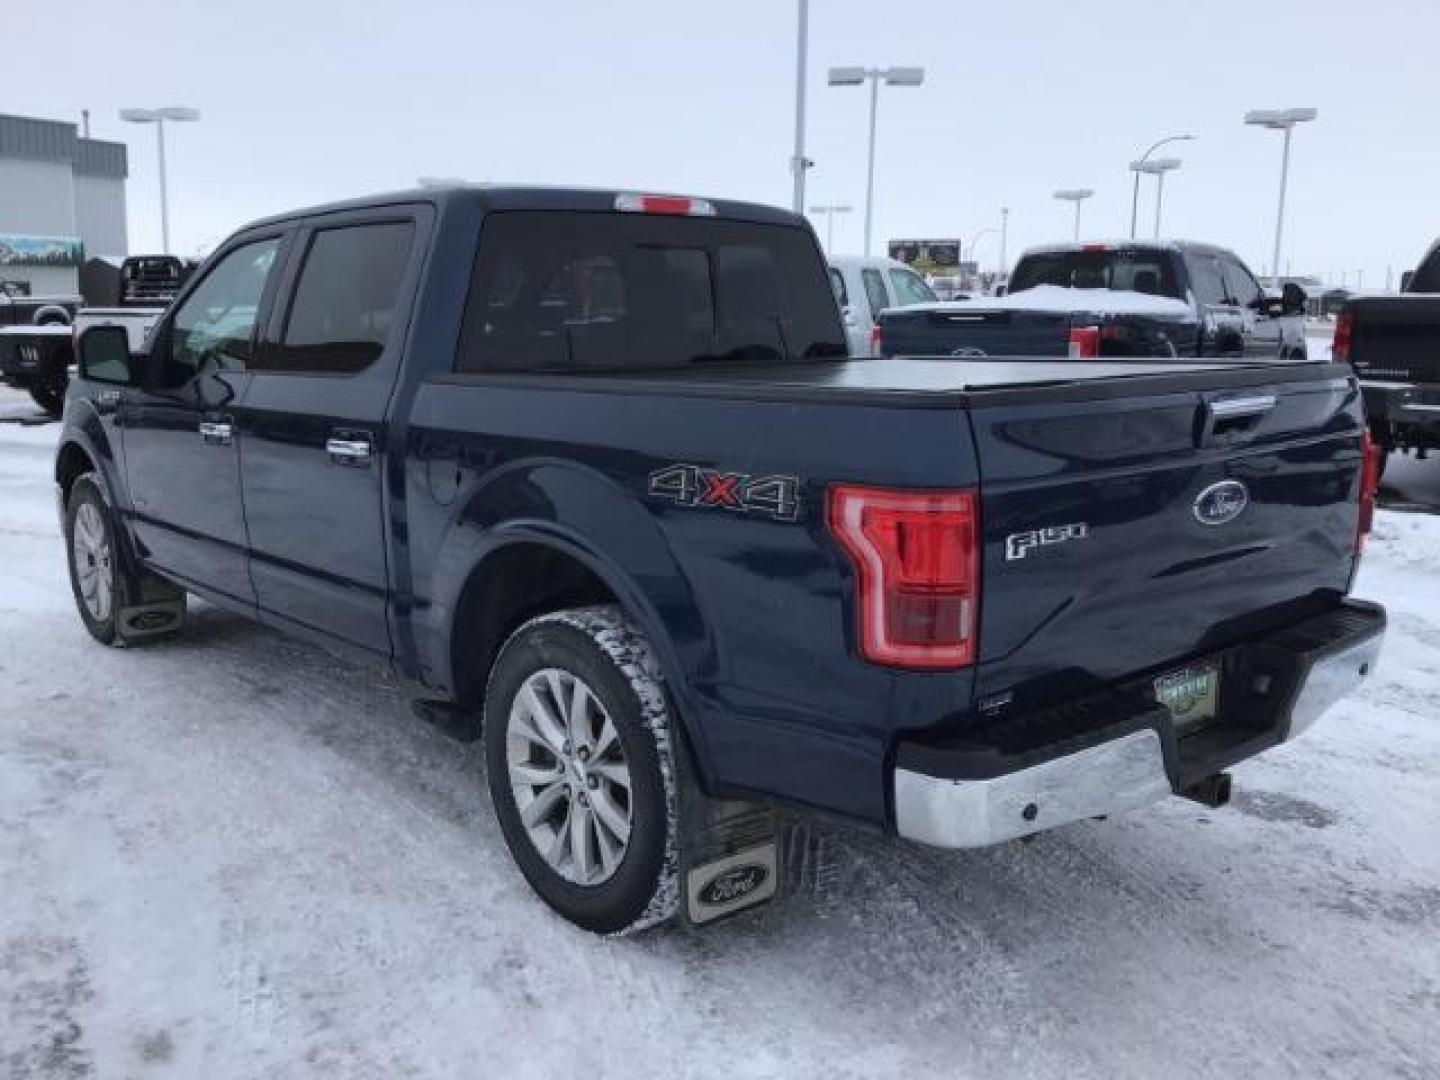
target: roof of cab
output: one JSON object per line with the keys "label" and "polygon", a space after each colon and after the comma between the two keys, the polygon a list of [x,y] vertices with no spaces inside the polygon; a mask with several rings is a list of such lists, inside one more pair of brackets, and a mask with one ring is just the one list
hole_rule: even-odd
{"label": "roof of cab", "polygon": [[1213,244],[1181,239],[1125,239],[1101,239],[1073,242],[1059,242],[1031,246],[1023,251],[1021,257],[1032,254],[1050,254],[1094,250],[1137,250],[1225,252],[1229,250]]}
{"label": "roof of cab", "polygon": [[[596,212],[616,212],[616,198],[623,194],[653,194],[647,191],[569,187],[523,186],[480,184],[456,184],[415,189],[363,197],[304,208],[265,217],[250,223],[247,228],[283,223],[334,213],[427,202],[436,206],[467,201],[477,203],[484,211],[530,210]],[[697,196],[681,196],[703,200],[715,208],[716,218],[765,224],[806,225],[806,219],[789,211],[767,205]]]}

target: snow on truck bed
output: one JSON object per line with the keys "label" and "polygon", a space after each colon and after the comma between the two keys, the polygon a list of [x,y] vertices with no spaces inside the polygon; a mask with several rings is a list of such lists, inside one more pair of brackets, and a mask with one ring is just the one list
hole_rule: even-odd
{"label": "snow on truck bed", "polygon": [[1375,680],[1296,744],[1237,768],[1235,804],[1221,812],[1173,799],[1153,808],[978,852],[940,853],[828,821],[801,819],[791,828],[781,903],[703,932],[667,930],[632,940],[600,940],[568,927],[535,900],[510,862],[489,809],[478,748],[457,745],[414,718],[397,683],[200,604],[187,634],[172,643],[120,652],[92,644],[72,609],[48,477],[57,425],[18,426],[37,414],[23,395],[0,391],[0,1077],[11,1078],[543,1078],[1065,1078],[1434,1076],[1440,1056],[1440,518],[1381,513],[1357,591],[1391,605],[1392,634]]}
{"label": "snow on truck bed", "polygon": [[1183,317],[1193,314],[1190,306],[1182,301],[1167,297],[1125,290],[1071,288],[1049,285],[1042,285],[999,297],[982,297],[925,306],[934,310],[1002,310],[1058,312],[1086,312]]}

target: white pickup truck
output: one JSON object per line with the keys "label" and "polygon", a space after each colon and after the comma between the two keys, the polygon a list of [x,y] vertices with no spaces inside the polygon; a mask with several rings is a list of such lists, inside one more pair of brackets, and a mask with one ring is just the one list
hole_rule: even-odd
{"label": "white pickup truck", "polygon": [[127,257],[121,265],[118,304],[79,308],[63,319],[37,324],[0,326],[0,382],[28,391],[39,406],[54,418],[62,414],[74,353],[73,342],[89,327],[100,325],[123,325],[133,353],[142,350],[145,339],[189,274],[193,264],[172,256],[150,256]]}

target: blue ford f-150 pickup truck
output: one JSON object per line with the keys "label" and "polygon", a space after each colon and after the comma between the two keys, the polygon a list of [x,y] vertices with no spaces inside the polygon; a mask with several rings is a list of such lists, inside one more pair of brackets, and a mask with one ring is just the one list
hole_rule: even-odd
{"label": "blue ford f-150 pickup truck", "polygon": [[1222,803],[1230,765],[1295,736],[1370,672],[1384,631],[1381,608],[1348,599],[1375,488],[1355,379],[1347,366],[851,359],[814,233],[792,214],[738,203],[625,193],[478,187],[379,197],[276,217],[239,231],[197,272],[135,356],[118,326],[83,333],[55,468],[78,614],[98,641],[129,644],[182,629],[187,593],[352,655],[389,661],[454,731],[483,737],[493,809],[519,869],[547,903],[581,926],[605,933],[652,925],[680,911],[702,922],[775,894],[777,804],[833,811],[946,848],[991,844],[1179,793]]}

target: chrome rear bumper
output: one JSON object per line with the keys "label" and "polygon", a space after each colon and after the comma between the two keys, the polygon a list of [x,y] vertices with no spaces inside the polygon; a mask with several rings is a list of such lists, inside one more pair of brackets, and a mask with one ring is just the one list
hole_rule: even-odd
{"label": "chrome rear bumper", "polygon": [[[988,846],[1086,818],[1131,810],[1176,792],[1183,768],[1165,709],[1159,723],[1012,771],[981,778],[950,777],[897,766],[893,774],[894,820],[900,836],[939,847],[966,848]],[[1295,693],[1268,726],[1241,743],[1244,750],[1227,764],[1299,735],[1372,674],[1384,638],[1384,614],[1379,608],[1369,608],[1376,616],[1363,630],[1305,656]]]}

